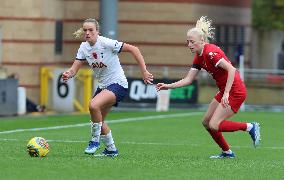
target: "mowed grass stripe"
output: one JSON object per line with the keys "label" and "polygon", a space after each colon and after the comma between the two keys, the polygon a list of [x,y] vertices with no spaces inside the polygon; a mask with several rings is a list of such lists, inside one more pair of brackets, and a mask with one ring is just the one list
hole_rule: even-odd
{"label": "mowed grass stripe", "polygon": [[[216,147],[216,145],[206,145],[206,146],[203,144],[183,143],[171,143],[153,142],[134,142],[126,141],[122,141],[118,143],[120,144],[124,144],[137,145],[143,145],[166,146],[189,146],[200,147],[198,146],[207,147]],[[47,139],[48,142],[65,143],[86,143],[86,141],[72,140],[61,140]],[[284,147],[277,147],[261,146],[258,148],[264,149],[281,150],[283,150],[284,148]],[[22,142],[20,141],[26,142],[27,140],[16,139],[0,138],[0,141],[13,141]],[[250,146],[232,146],[230,147],[240,149],[247,148],[251,149],[254,147]]]}
{"label": "mowed grass stripe", "polygon": [[[141,117],[127,118],[111,120],[109,120],[105,121],[109,124],[120,123],[131,122],[142,121],[155,120],[159,120],[168,118],[179,117],[192,116],[199,115],[203,114],[200,112],[192,112],[188,113],[183,113],[173,114],[161,115],[147,116]],[[91,123],[78,123],[80,124],[64,125],[60,126],[56,126],[37,128],[21,129],[17,129],[5,131],[0,131],[0,134],[8,134],[20,132],[33,131],[53,130],[58,129],[62,129],[78,127],[86,126],[90,124]]]}

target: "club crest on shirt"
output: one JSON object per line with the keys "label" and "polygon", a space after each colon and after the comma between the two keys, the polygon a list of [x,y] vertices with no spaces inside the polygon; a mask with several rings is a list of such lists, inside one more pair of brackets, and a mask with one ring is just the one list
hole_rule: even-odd
{"label": "club crest on shirt", "polygon": [[209,52],[209,57],[211,60],[215,57],[214,56],[218,54],[219,53],[214,52],[213,54],[213,52]]}
{"label": "club crest on shirt", "polygon": [[99,58],[98,57],[96,52],[93,52],[92,54],[95,59]]}

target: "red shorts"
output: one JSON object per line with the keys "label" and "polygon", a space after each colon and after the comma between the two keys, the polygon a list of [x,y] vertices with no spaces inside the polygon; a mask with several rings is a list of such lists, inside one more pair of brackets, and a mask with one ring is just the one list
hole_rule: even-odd
{"label": "red shorts", "polygon": [[[237,113],[240,107],[245,100],[247,95],[246,88],[243,86],[236,88],[232,88],[229,94],[229,103],[234,113]],[[219,91],[215,96],[215,98],[220,104],[222,99],[223,95],[224,92]]]}

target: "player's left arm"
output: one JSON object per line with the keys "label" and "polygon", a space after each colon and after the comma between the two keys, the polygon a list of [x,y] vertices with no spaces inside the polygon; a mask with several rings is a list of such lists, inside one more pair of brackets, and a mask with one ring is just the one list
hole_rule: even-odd
{"label": "player's left arm", "polygon": [[125,43],[124,43],[122,48],[121,51],[126,52],[130,52],[133,56],[137,62],[140,68],[141,72],[143,76],[144,83],[147,84],[152,84],[153,79],[153,75],[147,70],[146,66],[145,61],[139,49],[135,46]]}
{"label": "player's left arm", "polygon": [[233,64],[231,64],[223,58],[219,61],[219,62],[217,66],[221,68],[226,70],[228,73],[228,75],[226,84],[224,94],[222,99],[221,102],[224,107],[228,107],[229,105],[229,93],[231,89],[234,79],[236,70],[236,68],[231,65]]}

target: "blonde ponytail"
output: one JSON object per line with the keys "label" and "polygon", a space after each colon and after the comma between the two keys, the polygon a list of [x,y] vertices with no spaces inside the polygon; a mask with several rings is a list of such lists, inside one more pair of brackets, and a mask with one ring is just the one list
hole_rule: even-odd
{"label": "blonde ponytail", "polygon": [[[82,38],[84,33],[82,26],[81,28],[80,28],[73,33],[74,37],[77,39]],[[99,32],[100,26],[99,28],[99,24],[97,20],[92,18],[87,18],[89,19],[84,20],[84,24],[86,22],[90,22],[95,24],[97,32],[98,30]]]}
{"label": "blonde ponytail", "polygon": [[188,29],[187,35],[192,32],[196,32],[203,37],[206,42],[209,42],[209,39],[214,39],[214,29],[216,28],[212,27],[212,20],[208,19],[206,16],[202,16],[197,22],[195,28],[193,28],[189,30]]}
{"label": "blonde ponytail", "polygon": [[73,33],[73,34],[76,39],[82,38],[83,36],[83,32],[84,34],[83,28],[80,28]]}

